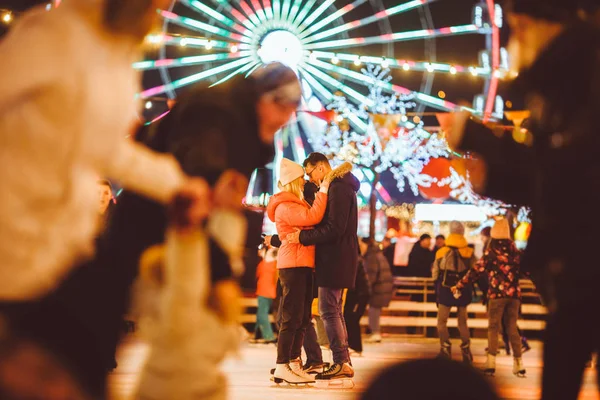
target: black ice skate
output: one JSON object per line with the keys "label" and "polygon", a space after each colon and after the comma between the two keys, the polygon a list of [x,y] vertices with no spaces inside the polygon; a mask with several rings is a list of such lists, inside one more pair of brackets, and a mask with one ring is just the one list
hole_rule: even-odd
{"label": "black ice skate", "polygon": [[315,378],[316,380],[316,387],[323,388],[333,387],[352,388],[354,387],[354,382],[352,378],[354,377],[354,371],[352,367],[349,363],[339,364],[334,364],[329,369],[322,373],[317,374]]}

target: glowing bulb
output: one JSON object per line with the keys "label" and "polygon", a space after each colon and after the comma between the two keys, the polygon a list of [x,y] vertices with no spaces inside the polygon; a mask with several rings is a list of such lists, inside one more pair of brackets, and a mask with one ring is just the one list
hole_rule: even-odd
{"label": "glowing bulb", "polygon": [[410,65],[408,63],[404,63],[403,65],[403,69],[404,71],[408,71],[410,69]]}
{"label": "glowing bulb", "polygon": [[153,105],[151,101],[147,101],[145,104],[145,109],[149,110],[151,109]]}
{"label": "glowing bulb", "polygon": [[236,45],[232,45],[230,48],[230,52],[233,53],[239,52],[238,51],[238,46]]}
{"label": "glowing bulb", "polygon": [[213,44],[211,40],[207,41],[205,45],[205,49],[209,50],[213,48]]}
{"label": "glowing bulb", "polygon": [[382,62],[381,63],[381,67],[385,69],[389,68],[389,62],[384,58]]}
{"label": "glowing bulb", "polygon": [[7,24],[11,23],[13,19],[13,16],[11,12],[6,12],[2,17],[2,21]]}
{"label": "glowing bulb", "polygon": [[50,3],[46,5],[46,11],[50,11],[52,8],[52,4]]}
{"label": "glowing bulb", "polygon": [[438,93],[438,97],[442,98],[443,100],[446,96],[446,93],[443,91],[439,91]]}
{"label": "glowing bulb", "polygon": [[188,39],[186,38],[182,38],[180,41],[180,46],[182,47],[186,47],[188,43]]}
{"label": "glowing bulb", "polygon": [[405,115],[404,114],[401,118],[402,122],[406,122],[408,121],[408,117]]}
{"label": "glowing bulb", "polygon": [[475,67],[471,67],[470,70],[471,74],[474,76],[478,76],[478,72],[476,68]]}
{"label": "glowing bulb", "polygon": [[150,34],[152,35],[148,35],[146,39],[147,41],[148,42],[152,44],[159,44],[162,42],[163,38],[163,36],[159,34]]}
{"label": "glowing bulb", "polygon": [[331,60],[332,63],[336,65],[339,63],[339,60],[335,55]]}
{"label": "glowing bulb", "polygon": [[453,75],[456,75],[457,74],[457,70],[456,67],[452,66],[450,69],[450,73]]}
{"label": "glowing bulb", "polygon": [[342,115],[337,115],[336,117],[336,121],[339,122],[343,122],[344,118]]}
{"label": "glowing bulb", "polygon": [[417,124],[421,122],[421,118],[419,116],[415,116],[413,119],[413,121],[416,125]]}
{"label": "glowing bulb", "polygon": [[312,62],[313,61],[317,60],[317,56],[316,53],[312,52],[310,52],[309,58]]}
{"label": "glowing bulb", "polygon": [[360,58],[358,58],[354,60],[354,64],[355,66],[359,66],[361,65],[361,61]]}
{"label": "glowing bulb", "polygon": [[434,72],[435,69],[433,65],[431,64],[427,64],[427,71],[431,73]]}

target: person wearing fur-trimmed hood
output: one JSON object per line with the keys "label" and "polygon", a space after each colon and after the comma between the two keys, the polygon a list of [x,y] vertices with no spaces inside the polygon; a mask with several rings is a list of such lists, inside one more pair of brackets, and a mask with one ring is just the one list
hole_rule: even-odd
{"label": "person wearing fur-trimmed hood", "polygon": [[342,299],[343,289],[354,288],[358,264],[358,239],[357,235],[358,211],[356,193],[360,187],[360,181],[351,173],[352,165],[345,163],[333,170],[326,156],[320,153],[312,153],[304,162],[305,172],[313,183],[320,185],[326,176],[333,173],[325,215],[321,223],[311,230],[305,230],[288,236],[287,240],[307,246],[316,245],[316,283],[318,287],[319,312],[324,324],[333,354],[333,365],[325,372],[317,375],[316,380],[326,380],[342,378],[351,378],[355,375],[351,365],[348,347],[348,341],[343,314]]}
{"label": "person wearing fur-trimmed hood", "polygon": [[463,290],[455,296],[451,289],[473,266],[476,260],[473,249],[469,247],[465,237],[463,224],[453,220],[450,224],[450,234],[446,241],[446,245],[437,252],[432,271],[432,277],[435,283],[438,307],[438,317],[437,326],[441,348],[440,356],[451,357],[451,343],[447,323],[452,307],[457,307],[458,327],[462,343],[461,348],[464,362],[472,363],[472,355],[470,349],[470,335],[467,323],[467,307],[472,301],[472,285],[465,286]]}

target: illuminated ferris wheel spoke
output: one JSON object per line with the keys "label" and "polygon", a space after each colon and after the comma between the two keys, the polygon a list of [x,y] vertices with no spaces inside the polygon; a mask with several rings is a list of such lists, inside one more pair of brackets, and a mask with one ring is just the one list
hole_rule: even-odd
{"label": "illuminated ferris wheel spoke", "polygon": [[326,11],[329,6],[335,2],[335,0],[325,0],[310,16],[305,19],[307,20],[301,21],[299,20],[298,22],[301,26],[301,30],[304,27],[310,26],[314,21]]}
{"label": "illuminated ferris wheel spoke", "polygon": [[273,18],[273,13],[272,6],[270,0],[262,0],[262,7],[267,19],[268,20],[274,19]]}
{"label": "illuminated ferris wheel spoke", "polygon": [[247,36],[250,36],[251,32],[246,28],[224,15],[207,6],[199,1],[195,0],[192,1],[188,0],[182,0],[182,3],[191,8],[195,10],[203,13],[218,21],[222,24],[235,30]]}
{"label": "illuminated ferris wheel spoke", "polygon": [[379,44],[392,42],[418,40],[427,38],[448,36],[472,34],[482,34],[489,33],[489,29],[479,27],[473,24],[460,26],[448,27],[432,30],[422,30],[402,32],[379,36],[337,40],[312,43],[305,45],[305,49],[326,49],[338,47],[348,47],[361,46],[371,44]]}
{"label": "illuminated ferris wheel spoke", "polygon": [[275,20],[279,20],[281,15],[281,7],[280,0],[273,0],[272,3],[272,8]]}
{"label": "illuminated ferris wheel spoke", "polygon": [[[444,111],[453,111],[459,108],[474,112],[475,110],[465,107],[459,107],[458,105],[451,102],[422,93],[416,91],[412,91],[402,86],[392,84],[388,82],[389,83],[382,83],[381,87],[389,92],[402,94],[403,95],[413,95],[415,100],[436,109]],[[353,81],[367,86],[372,84],[374,82],[364,75],[348,69],[317,60],[311,60],[310,63],[316,67],[332,72],[338,73]],[[362,103],[369,105],[366,101]],[[314,72],[310,70],[309,71],[314,74]]]}
{"label": "illuminated ferris wheel spoke", "polygon": [[363,64],[370,64],[379,65],[393,69],[402,69],[406,71],[413,71],[435,73],[464,74],[469,74],[476,77],[486,78],[490,76],[492,70],[480,67],[467,67],[454,64],[438,63],[439,62],[432,63],[428,62],[388,58],[384,57],[362,56],[355,54],[320,51],[312,51],[309,56],[314,59],[336,59],[342,62],[347,62]]}
{"label": "illuminated ferris wheel spoke", "polygon": [[[177,46],[195,48],[205,48],[209,45],[217,49],[226,49],[230,48],[233,44],[233,42],[229,42],[210,39],[204,39],[191,36],[183,35],[178,36],[162,36],[162,43],[169,46]],[[235,44],[240,50],[244,50],[249,49],[249,45],[235,42]]]}
{"label": "illuminated ferris wheel spoke", "polygon": [[304,64],[303,67],[306,71],[332,87],[345,93],[351,97],[359,103],[368,106],[373,106],[373,101],[360,93],[337,80],[327,74],[316,68],[312,65],[308,64]]}
{"label": "illuminated ferris wheel spoke", "polygon": [[288,19],[288,22],[293,23],[293,22],[296,18],[298,15],[299,10],[300,12],[300,8],[302,1],[303,0],[294,0]]}
{"label": "illuminated ferris wheel spoke", "polygon": [[214,86],[218,85],[225,82],[230,79],[236,75],[245,73],[253,68],[257,66],[259,66],[259,61],[253,61],[241,67],[228,75],[220,80],[211,85],[211,87]]}
{"label": "illuminated ferris wheel spoke", "polygon": [[369,0],[357,0],[352,3],[345,6],[313,25],[308,27],[299,37],[302,39],[311,34],[315,32],[349,12],[355,9]]}
{"label": "illuminated ferris wheel spoke", "polygon": [[227,30],[204,23],[191,18],[180,16],[174,13],[167,11],[160,11],[163,18],[175,24],[200,32],[206,32],[230,39],[246,43],[250,43],[250,38],[231,32]]}
{"label": "illuminated ferris wheel spoke", "polygon": [[297,16],[293,22],[294,26],[299,26],[300,24],[307,16],[316,2],[316,0],[308,0],[307,2],[302,8]]}
{"label": "illuminated ferris wheel spoke", "polygon": [[140,98],[146,98],[155,96],[166,92],[172,90],[178,89],[192,84],[205,79],[209,78],[218,74],[224,72],[234,69],[251,62],[252,58],[250,56],[239,60],[230,62],[220,66],[209,69],[182,79],[177,80],[165,85],[163,85],[151,88],[140,93]]}
{"label": "illuminated ferris wheel spoke", "polygon": [[[380,20],[394,15],[399,14],[421,7],[426,4],[434,2],[438,0],[414,0],[407,3],[400,4],[379,12],[371,16],[346,23],[338,27],[327,30],[310,37],[307,41],[312,42],[317,40],[321,40],[328,37],[360,27],[376,22]],[[318,29],[308,29],[314,32]]]}
{"label": "illuminated ferris wheel spoke", "polygon": [[229,2],[224,2],[221,0],[212,0],[212,3],[217,7],[222,7],[226,11],[235,19],[244,26],[251,31],[257,27],[239,11],[230,5]]}
{"label": "illuminated ferris wheel spoke", "polygon": [[253,24],[258,27],[263,21],[260,20],[254,11],[244,0],[240,0],[239,4],[242,9],[244,12],[248,17]]}
{"label": "illuminated ferris wheel spoke", "polygon": [[286,21],[288,20],[288,15],[290,11],[291,3],[291,1],[289,0],[283,0],[283,2],[281,14],[281,20]]}
{"label": "illuminated ferris wheel spoke", "polygon": [[251,55],[251,51],[241,51],[243,52],[232,53],[228,52],[228,53],[213,54],[197,56],[186,57],[175,59],[162,59],[154,61],[144,61],[133,64],[134,69],[145,71],[164,67],[178,67],[203,64],[203,63],[216,61],[231,60]]}
{"label": "illuminated ferris wheel spoke", "polygon": [[259,0],[251,0],[251,3],[256,13],[259,18],[263,22],[268,20],[268,18],[263,7],[261,5]]}
{"label": "illuminated ferris wheel spoke", "polygon": [[[326,88],[316,79],[311,74],[301,67],[302,77],[306,80],[313,90],[320,94],[320,100],[325,103],[330,102],[334,99],[334,94]],[[355,114],[351,114],[348,118],[352,126],[357,129],[364,132],[367,128],[367,124],[358,118]]]}

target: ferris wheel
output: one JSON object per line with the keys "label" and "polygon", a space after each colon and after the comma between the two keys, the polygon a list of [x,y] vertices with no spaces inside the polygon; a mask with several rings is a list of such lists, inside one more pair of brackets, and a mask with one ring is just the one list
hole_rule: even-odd
{"label": "ferris wheel", "polygon": [[[502,9],[492,0],[473,2],[472,15],[466,15],[462,25],[436,27],[430,11],[430,4],[452,0],[413,0],[387,7],[384,0],[238,0],[233,1],[213,0],[174,0],[169,9],[160,11],[164,21],[162,33],[151,38],[159,47],[156,59],[136,63],[134,67],[141,71],[158,70],[162,85],[146,88],[141,94],[142,98],[161,96],[173,98],[186,87],[200,81],[223,82],[238,74],[247,74],[262,64],[274,61],[281,61],[295,69],[303,81],[306,104],[313,109],[332,100],[334,92],[340,91],[358,104],[367,101],[362,88],[372,83],[355,69],[362,64],[377,64],[383,67],[422,75],[420,87],[410,88],[392,82],[386,89],[401,94],[413,94],[421,112],[427,107],[437,110],[448,111],[455,109],[456,103],[430,94],[434,76],[441,74],[470,74],[481,82],[481,93],[475,93],[473,111],[489,115],[502,113],[501,103],[496,97],[498,79],[507,68],[506,52],[500,48],[499,30],[502,26]],[[482,34],[485,38],[485,48],[472,50],[478,52],[478,65],[463,66],[437,59],[435,38]],[[425,49],[424,60],[399,59],[394,56],[394,43],[422,40]],[[391,17],[412,12],[420,21],[421,29],[400,31],[389,22]],[[358,29],[369,25],[377,26],[379,35],[360,37],[354,34]],[[359,13],[357,20],[350,17]]]}
{"label": "ferris wheel", "polygon": [[[156,58],[136,63],[133,68],[158,75],[162,84],[146,86],[139,96],[145,99],[160,97],[172,100],[187,87],[198,82],[222,83],[238,74],[248,74],[265,63],[276,61],[285,63],[297,72],[303,87],[303,109],[318,112],[341,94],[356,105],[367,104],[369,87],[373,82],[360,71],[363,65],[375,65],[405,75],[413,75],[412,88],[392,80],[383,88],[389,93],[411,96],[417,106],[413,111],[417,116],[429,110],[445,112],[455,110],[457,99],[446,99],[431,93],[434,81],[438,75],[468,75],[477,82],[478,88],[473,94],[473,107],[464,107],[485,117],[502,116],[504,102],[497,95],[498,80],[508,69],[506,50],[500,48],[500,29],[503,23],[502,8],[492,0],[466,0],[471,8],[458,25],[436,25],[431,10],[435,3],[448,3],[454,0],[414,0],[401,2],[381,0],[174,0],[169,9],[159,11],[163,19],[162,32],[148,39],[157,46]],[[277,160],[284,156],[301,161],[307,155],[301,130],[312,130],[323,127],[306,116],[298,116],[276,140]],[[444,44],[456,36],[480,35],[482,47],[471,49],[477,62],[466,66],[439,60],[437,38],[444,38]],[[421,59],[397,57],[399,42],[421,42],[424,51]],[[418,29],[398,29],[404,25],[393,22],[402,15],[411,18]],[[380,196],[385,203],[389,195],[382,186]],[[278,177],[273,176],[274,188]]]}

